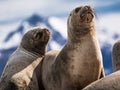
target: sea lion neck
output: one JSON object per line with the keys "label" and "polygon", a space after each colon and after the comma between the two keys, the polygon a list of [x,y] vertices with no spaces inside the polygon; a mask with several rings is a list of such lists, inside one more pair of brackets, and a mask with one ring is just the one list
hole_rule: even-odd
{"label": "sea lion neck", "polygon": [[30,54],[32,54],[40,57],[45,55],[46,51],[46,46],[44,47],[38,48],[40,49],[35,48],[31,48],[26,46],[23,46],[22,44],[18,47],[21,48],[25,51],[30,52]]}
{"label": "sea lion neck", "polygon": [[95,27],[93,26],[82,26],[80,27],[76,27],[74,28],[75,29],[68,27],[68,42],[71,41],[69,42],[80,43],[80,41],[85,39],[87,37],[85,36],[92,37],[96,34]]}

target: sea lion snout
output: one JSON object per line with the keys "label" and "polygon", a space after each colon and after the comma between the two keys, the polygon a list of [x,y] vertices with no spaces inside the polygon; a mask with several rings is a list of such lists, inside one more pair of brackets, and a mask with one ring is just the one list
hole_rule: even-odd
{"label": "sea lion snout", "polygon": [[[44,34],[44,39],[47,43],[51,35],[50,30],[46,29],[43,30]],[[46,36],[47,36],[47,37],[46,38]]]}
{"label": "sea lion snout", "polygon": [[50,31],[47,29],[44,30],[46,34],[50,37]]}
{"label": "sea lion snout", "polygon": [[81,8],[80,14],[80,18],[83,19],[88,22],[91,22],[94,16],[94,12],[92,7],[88,6],[85,6]]}
{"label": "sea lion snout", "polygon": [[[45,29],[36,30],[34,33],[34,40],[42,40],[40,41],[44,40],[42,41],[48,41],[48,40],[50,37],[50,31],[48,29],[44,28]],[[46,38],[46,36],[47,36],[47,37]]]}
{"label": "sea lion snout", "polygon": [[34,38],[40,37],[39,38],[44,36],[44,34],[48,34],[49,36],[50,33],[48,29],[39,29],[41,30],[37,29],[39,30],[35,30],[34,34]]}

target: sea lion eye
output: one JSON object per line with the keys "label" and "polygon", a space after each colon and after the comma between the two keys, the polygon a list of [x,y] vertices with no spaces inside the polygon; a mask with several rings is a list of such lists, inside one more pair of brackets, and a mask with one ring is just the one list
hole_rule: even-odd
{"label": "sea lion eye", "polygon": [[38,33],[34,35],[34,39],[37,40],[38,40],[43,36],[43,32],[38,32]]}
{"label": "sea lion eye", "polygon": [[80,7],[76,8],[75,9],[75,13],[79,13],[77,12],[82,8]]}

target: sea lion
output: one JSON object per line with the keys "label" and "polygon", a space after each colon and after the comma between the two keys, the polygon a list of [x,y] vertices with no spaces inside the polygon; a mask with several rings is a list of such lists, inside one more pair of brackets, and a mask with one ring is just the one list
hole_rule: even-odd
{"label": "sea lion", "polygon": [[94,82],[93,83],[89,85],[85,88],[82,90],[120,90],[120,40],[116,42],[113,47],[112,54],[112,59],[114,72],[111,74],[107,76],[106,77]]}
{"label": "sea lion", "polygon": [[42,65],[42,78],[45,89],[46,90],[80,90],[86,86],[94,81],[100,79],[98,78],[104,77],[104,73],[103,69],[102,58],[100,48],[99,46],[94,23],[94,13],[93,9],[89,6],[83,6],[75,8],[72,12],[71,12],[69,17],[68,18],[67,26],[68,32],[68,39],[66,44],[60,52],[54,51],[47,53]]}
{"label": "sea lion", "polygon": [[37,27],[38,28],[34,28],[29,31],[24,35],[20,44],[16,51],[11,55],[7,63],[0,80],[0,90],[43,90],[41,78],[41,63],[43,58],[44,58],[46,51],[46,46],[49,40],[50,36],[50,32],[47,28],[43,28]]}
{"label": "sea lion", "polygon": [[112,52],[112,59],[113,67],[114,71],[120,70],[120,40],[119,40],[114,44]]}

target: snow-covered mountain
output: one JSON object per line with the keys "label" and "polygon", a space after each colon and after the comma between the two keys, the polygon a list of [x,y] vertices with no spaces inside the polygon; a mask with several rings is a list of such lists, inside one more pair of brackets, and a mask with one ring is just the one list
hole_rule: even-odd
{"label": "snow-covered mountain", "polygon": [[[67,26],[66,22],[67,22],[66,18],[48,17],[43,17],[39,15],[35,14],[30,17],[22,21],[9,24],[1,25],[0,26],[0,37],[1,35],[0,42],[0,76],[2,72],[8,58],[15,50],[19,44],[22,37],[24,33],[28,31],[31,28],[36,26],[40,26],[49,28],[51,31],[51,33],[52,35],[47,47],[48,51],[50,50],[57,49],[57,50],[62,48],[65,44],[67,39]],[[100,21],[97,20],[96,22],[97,32],[100,44],[103,57],[103,61],[105,69],[106,74],[108,74],[112,72],[112,68],[111,55],[112,46],[116,39],[118,39],[120,35],[120,32],[116,31],[119,29],[112,26],[114,28],[110,28],[112,23],[109,22],[111,17],[112,16],[104,16],[106,17],[100,18],[99,17]],[[116,17],[120,15],[120,14],[116,14]],[[104,22],[102,22],[102,18],[103,20]],[[118,20],[117,18],[116,20]]]}

